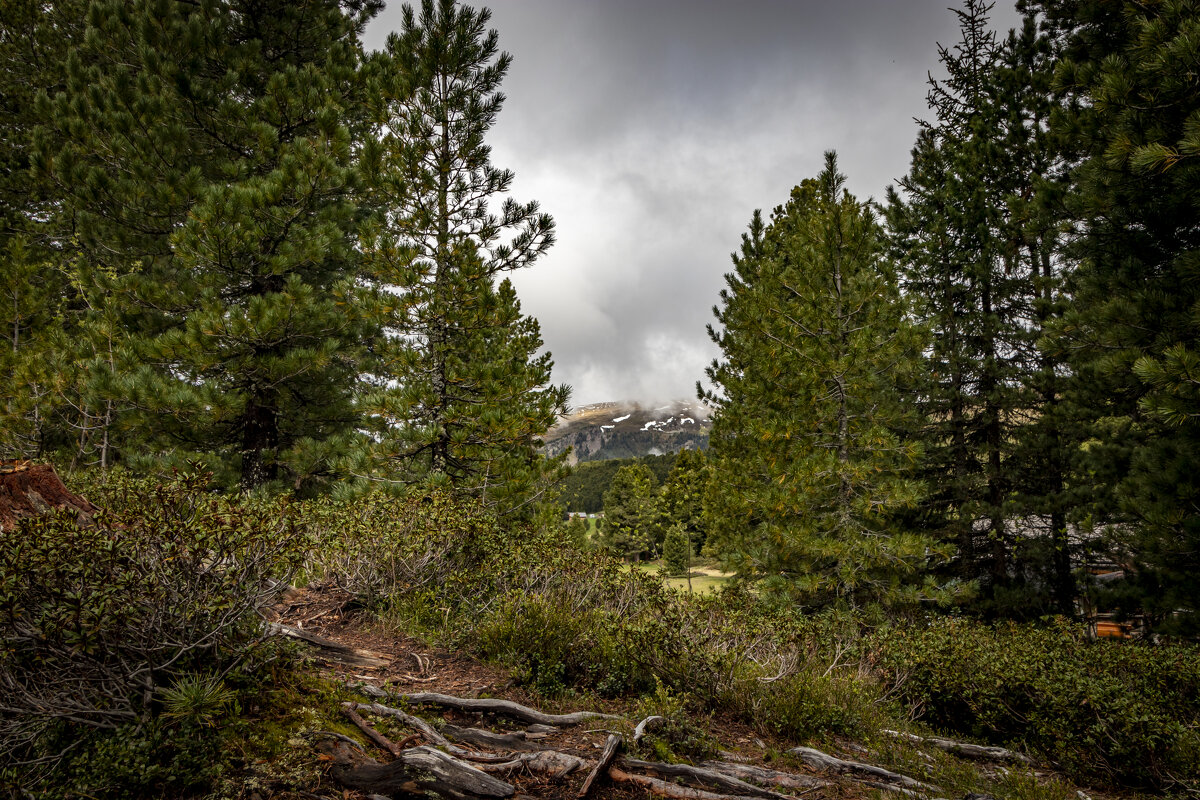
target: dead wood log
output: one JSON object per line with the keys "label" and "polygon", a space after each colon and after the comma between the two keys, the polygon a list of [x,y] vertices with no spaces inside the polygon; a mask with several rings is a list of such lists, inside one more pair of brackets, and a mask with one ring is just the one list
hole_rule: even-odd
{"label": "dead wood log", "polygon": [[651,715],[641,720],[636,726],[633,733],[633,741],[636,745],[646,734],[649,726],[653,724],[657,727],[665,722],[665,718],[659,715]]}
{"label": "dead wood log", "polygon": [[488,713],[530,723],[559,726],[573,726],[592,719],[621,719],[617,716],[598,712],[582,711],[559,715],[547,714],[511,701],[496,699],[459,698],[437,693],[411,693],[397,696],[413,704],[434,705],[466,712]]}
{"label": "dead wood log", "polygon": [[20,460],[4,459],[0,461],[0,531],[13,531],[20,519],[38,516],[54,510],[65,510],[74,512],[78,525],[90,525],[99,509],[83,497],[70,492],[64,485],[52,465],[40,464]]}
{"label": "dead wood log", "polygon": [[792,789],[808,789],[829,786],[829,782],[812,776],[769,769],[748,764],[736,763],[724,761],[705,761],[700,766],[735,778],[760,784],[767,784]]}
{"label": "dead wood log", "polygon": [[914,734],[884,729],[880,732],[893,737],[904,739],[919,744],[926,744],[950,754],[976,760],[1016,763],[1030,766],[1033,762],[1030,758],[1018,752],[999,747],[978,745],[937,737],[922,737]]}
{"label": "dead wood log", "polygon": [[717,793],[695,788],[679,785],[648,776],[631,774],[624,771],[615,766],[611,766],[608,771],[608,775],[614,782],[635,784],[643,787],[655,795],[680,800],[738,800],[736,796]]}
{"label": "dead wood log", "polygon": [[839,774],[858,780],[855,776],[859,775],[882,782],[891,786],[898,786],[922,792],[928,791],[941,792],[939,787],[872,765],[838,758],[809,747],[795,747],[785,752],[797,756],[808,765],[814,768]]}
{"label": "dead wood log", "polygon": [[319,749],[333,760],[332,776],[345,788],[367,793],[387,796],[432,793],[451,800],[476,800],[480,798],[509,798],[516,792],[513,786],[433,748],[421,747],[404,750],[393,762],[382,764],[368,758],[355,761],[352,750],[340,741],[327,739],[319,743]]}
{"label": "dead wood log", "polygon": [[559,780],[586,766],[588,762],[578,757],[557,751],[541,750],[541,751],[516,754],[509,754],[505,761],[476,764],[477,768],[490,774],[510,775],[516,772],[529,772],[554,780]]}
{"label": "dead wood log", "polygon": [[624,770],[654,776],[666,781],[681,781],[696,788],[719,791],[726,794],[747,797],[768,798],[772,800],[791,800],[791,796],[750,784],[738,778],[730,776],[708,768],[688,765],[641,761],[636,759],[622,758],[618,764]]}
{"label": "dead wood log", "polygon": [[276,623],[268,623],[267,628],[268,633],[297,639],[316,646],[324,653],[326,658],[350,666],[369,669],[385,668],[391,664],[390,659],[380,654],[354,648],[329,639],[297,628]]}
{"label": "dead wood log", "polygon": [[478,728],[464,728],[448,724],[442,727],[441,733],[445,736],[458,742],[497,749],[506,749],[512,751],[528,751],[541,750],[542,748],[527,741],[525,733],[513,733],[501,734]]}
{"label": "dead wood log", "polygon": [[576,797],[583,800],[588,796],[599,777],[606,773],[622,744],[622,740],[620,736],[610,733],[600,758],[586,778]]}

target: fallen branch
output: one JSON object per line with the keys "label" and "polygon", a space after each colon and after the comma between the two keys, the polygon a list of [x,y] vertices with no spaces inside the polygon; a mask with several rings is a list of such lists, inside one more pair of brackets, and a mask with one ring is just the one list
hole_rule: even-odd
{"label": "fallen branch", "polygon": [[355,711],[353,703],[344,703],[342,709],[347,718],[361,730],[369,739],[386,752],[394,756],[399,756],[401,748],[370,725]]}
{"label": "fallen branch", "polygon": [[774,770],[751,765],[724,761],[705,761],[700,766],[728,776],[761,784],[767,784],[792,789],[805,789],[818,788],[831,785],[828,781],[805,775]]}
{"label": "fallen branch", "polygon": [[1032,765],[1032,759],[1018,752],[999,747],[978,745],[947,739],[935,737],[922,737],[914,734],[885,729],[880,732],[893,737],[904,739],[920,744],[927,744],[950,754],[976,760],[995,761]]}
{"label": "fallen branch", "polygon": [[808,765],[818,769],[852,777],[857,774],[868,776],[889,785],[899,786],[920,791],[942,792],[940,788],[873,765],[840,759],[812,748],[804,747],[795,747],[785,752],[797,756]]}
{"label": "fallen branch", "polygon": [[665,721],[664,717],[657,715],[651,715],[641,720],[636,726],[633,733],[633,742],[637,745],[647,732],[649,725],[654,724],[658,727]]}
{"label": "fallen branch", "polygon": [[391,661],[383,655],[353,648],[297,628],[276,623],[267,623],[268,634],[285,636],[303,641],[316,646],[326,653],[328,659],[351,666],[370,669],[384,668],[390,665]]}
{"label": "fallen branch", "polygon": [[589,794],[598,778],[605,773],[615,757],[622,743],[621,737],[615,734],[608,737],[600,758],[587,777],[577,795],[580,800],[584,800]]}
{"label": "fallen branch", "polygon": [[582,711],[560,715],[547,714],[511,701],[496,699],[483,699],[461,698],[435,693],[412,693],[397,696],[413,704],[434,705],[461,711],[495,714],[530,723],[560,726],[573,726],[592,719],[621,719],[617,716],[598,712]]}
{"label": "fallen branch", "polygon": [[520,751],[540,750],[541,748],[528,742],[524,733],[516,733],[500,734],[478,728],[464,728],[447,724],[440,730],[443,735],[458,742],[497,749],[504,749]]}
{"label": "fallen branch", "polygon": [[557,751],[544,750],[530,753],[511,754],[506,761],[478,764],[477,768],[490,774],[496,773],[510,775],[514,772],[525,771],[543,776],[555,780],[559,780],[587,765],[586,761],[575,756]]}
{"label": "fallen branch", "polygon": [[333,760],[333,777],[346,788],[369,794],[387,796],[432,793],[451,800],[475,800],[479,798],[509,798],[515,793],[514,787],[444,753],[428,747],[411,748],[403,751],[394,761],[383,765],[369,758],[356,764],[349,747],[340,741],[327,739],[319,743],[319,748]]}
{"label": "fallen branch", "polygon": [[408,727],[420,732],[430,744],[445,746],[450,746],[450,742],[428,723],[401,710],[377,703],[367,704],[355,703],[351,706],[356,709],[360,709],[381,716],[388,716],[396,719]]}
{"label": "fallen branch", "polygon": [[683,764],[671,764],[623,758],[620,763],[621,768],[657,777],[667,781],[682,781],[696,788],[717,790],[732,795],[765,798],[772,800],[792,800],[790,796],[754,785],[711,769]]}

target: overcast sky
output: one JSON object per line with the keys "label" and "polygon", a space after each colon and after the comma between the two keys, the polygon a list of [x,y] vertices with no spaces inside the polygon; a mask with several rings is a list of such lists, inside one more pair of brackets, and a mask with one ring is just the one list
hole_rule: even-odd
{"label": "overcast sky", "polygon": [[[536,266],[512,275],[525,311],[537,317],[555,362],[554,381],[573,386],[572,405],[628,399],[649,401],[690,397],[716,351],[705,331],[725,275],[754,209],[768,211],[786,200],[792,187],[821,170],[824,150],[835,149],[854,195],[882,199],[886,186],[905,173],[917,128],[912,117],[924,117],[927,72],[938,74],[936,45],[958,41],[957,18],[941,0],[491,0],[492,25],[515,61],[502,87],[508,99],[489,138],[495,165],[515,171],[514,198],[537,201],[556,219],[558,242]],[[392,2],[367,31],[368,46],[378,47],[399,23],[401,5]],[[1004,31],[1018,23],[1010,2],[1000,1],[992,12],[993,26]]]}

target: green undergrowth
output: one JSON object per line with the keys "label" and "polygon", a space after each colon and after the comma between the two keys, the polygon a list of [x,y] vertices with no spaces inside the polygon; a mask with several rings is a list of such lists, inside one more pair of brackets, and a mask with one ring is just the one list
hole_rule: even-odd
{"label": "green undergrowth", "polygon": [[870,748],[864,759],[939,785],[952,797],[976,791],[1031,800],[1064,800],[1068,784],[1012,770],[988,773],[955,758],[882,735],[885,727],[1016,747],[1084,785],[1188,794],[1196,792],[1200,760],[1200,653],[1194,645],[1093,642],[1068,624],[987,626],[961,618],[891,619],[854,613],[803,614],[765,598],[735,579],[713,594],[688,594],[598,552],[578,550],[560,528],[504,525],[479,507],[442,495],[309,501],[216,495],[195,479],[159,484],[115,476],[88,492],[108,512],[94,528],[49,515],[0,535],[0,637],[11,644],[0,652],[5,675],[0,722],[0,788],[20,787],[40,797],[242,796],[313,784],[319,768],[303,731],[334,730],[356,736],[339,713],[347,690],[323,683],[300,665],[296,649],[265,638],[256,607],[287,581],[333,581],[347,590],[384,625],[499,662],[548,708],[607,706],[632,718],[656,714],[668,721],[644,740],[639,756],[667,760],[701,760],[738,744],[722,740],[725,723],[752,727],[784,765],[789,745],[807,744],[841,750],[852,740]]}
{"label": "green undergrowth", "polygon": [[[1197,777],[1197,648],[1191,645],[1157,646],[1088,641],[1081,630],[1064,623],[993,628],[967,620],[878,618],[851,613],[808,615],[771,604],[735,580],[715,593],[701,596],[673,590],[657,577],[598,553],[577,550],[561,530],[507,529],[485,514],[440,496],[402,501],[381,499],[355,523],[329,524],[339,551],[312,570],[332,575],[372,604],[381,618],[506,665],[517,683],[548,699],[626,698],[639,702],[665,694],[691,719],[724,714],[780,741],[832,744],[841,739],[877,742],[882,728],[911,730],[1016,747],[1088,785],[1186,791]],[[953,759],[891,742],[880,748],[880,758],[959,787],[979,785],[978,771]],[[1012,796],[1041,797],[1010,772],[1002,774]],[[691,748],[663,745],[678,757]],[[330,505],[324,511],[334,521],[340,513]]]}

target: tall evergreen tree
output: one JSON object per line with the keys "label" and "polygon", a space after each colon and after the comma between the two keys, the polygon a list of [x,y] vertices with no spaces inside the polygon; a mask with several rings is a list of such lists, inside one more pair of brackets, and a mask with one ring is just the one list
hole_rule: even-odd
{"label": "tall evergreen tree", "polygon": [[924,574],[935,545],[929,538],[896,525],[896,512],[917,502],[923,490],[911,476],[920,447],[897,436],[904,416],[895,382],[916,367],[920,343],[918,331],[907,322],[893,267],[883,253],[884,237],[870,204],[857,201],[846,190],[833,153],[827,153],[824,172],[794,188],[789,203],[776,209],[767,227],[756,211],[715,313],[721,328],[709,330],[723,354],[707,371],[715,387],[700,396],[716,407],[709,452],[714,474],[708,501],[709,519],[720,524],[709,536],[743,576],[765,579],[765,585],[804,605],[896,603],[943,595]]}
{"label": "tall evergreen tree", "polygon": [[981,583],[986,609],[1006,613],[1045,613],[1049,604],[1071,614],[1073,600],[1065,512],[1067,444],[1058,408],[1061,361],[1035,345],[1047,323],[1061,310],[1055,221],[1034,198],[1040,180],[1055,164],[1047,136],[1047,44],[1031,24],[1001,44],[988,26],[989,2],[969,0],[957,11],[962,36],[954,48],[938,47],[948,78],[930,83],[929,102],[935,118],[920,131],[909,174],[899,182],[905,195],[889,190],[889,224],[906,291],[914,300],[916,317],[934,334],[926,356],[926,382],[918,391],[927,451],[924,476],[935,488],[924,504],[924,523],[958,545],[957,575]]}
{"label": "tall evergreen tree", "polygon": [[537,321],[522,314],[511,284],[502,276],[536,261],[553,242],[553,220],[536,206],[505,199],[498,217],[488,206],[509,190],[514,174],[492,166],[485,138],[504,102],[499,87],[512,58],[498,51],[496,32],[486,29],[491,12],[458,6],[454,0],[424,0],[419,14],[405,5],[401,31],[392,35],[374,63],[380,73],[371,90],[378,135],[363,155],[372,204],[383,211],[369,227],[364,249],[368,275],[379,289],[378,304],[388,336],[377,343],[377,390],[365,405],[383,426],[375,453],[385,479],[446,484],[512,510],[533,499],[563,459],[547,459],[537,452],[539,438],[565,410],[568,388],[550,385],[551,358],[543,352]]}
{"label": "tall evergreen tree", "polygon": [[1200,238],[1196,206],[1200,179],[1200,85],[1195,78],[1200,57],[1200,15],[1194,3],[1174,0],[1150,4],[1047,0],[1027,5],[1031,13],[1040,13],[1065,54],[1055,75],[1063,104],[1054,126],[1066,139],[1075,167],[1065,204],[1079,231],[1068,252],[1078,266],[1071,282],[1073,302],[1058,328],[1056,342],[1068,353],[1075,372],[1071,405],[1090,420],[1092,437],[1086,449],[1090,479],[1097,492],[1092,509],[1098,522],[1107,525],[1123,560],[1133,573],[1130,610],[1143,610],[1161,627],[1195,625],[1200,604],[1200,408]]}
{"label": "tall evergreen tree", "polygon": [[281,480],[298,487],[327,471],[339,443],[354,434],[351,392],[357,365],[356,351],[367,330],[343,301],[354,273],[351,134],[358,104],[353,96],[359,60],[358,34],[379,3],[326,1],[317,3],[262,2],[164,3],[93,2],[81,46],[70,54],[65,88],[44,102],[47,121],[36,165],[60,200],[57,223],[79,248],[78,280],[94,306],[88,312],[122,334],[114,346],[136,370],[101,377],[97,391],[128,409],[145,438],[137,449],[168,463],[195,459],[248,489]]}
{"label": "tall evergreen tree", "polygon": [[69,452],[75,428],[86,428],[85,421],[73,412],[80,403],[70,359],[57,356],[62,337],[75,331],[80,304],[68,276],[69,243],[55,240],[45,219],[54,211],[54,197],[32,173],[36,129],[44,122],[36,97],[40,91],[59,91],[65,82],[67,53],[81,41],[85,2],[60,0],[54,3],[12,2],[0,5],[0,116],[6,124],[0,142],[0,329],[4,346],[0,348],[0,378],[7,390],[0,404],[0,455],[25,457],[42,456],[62,450]]}

